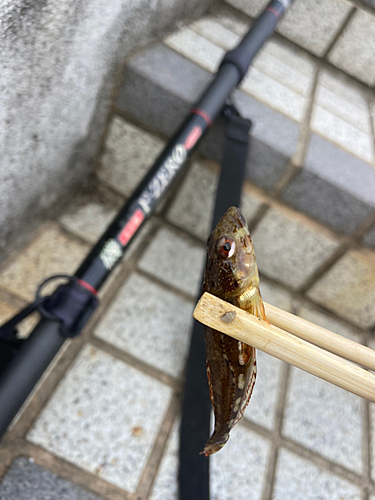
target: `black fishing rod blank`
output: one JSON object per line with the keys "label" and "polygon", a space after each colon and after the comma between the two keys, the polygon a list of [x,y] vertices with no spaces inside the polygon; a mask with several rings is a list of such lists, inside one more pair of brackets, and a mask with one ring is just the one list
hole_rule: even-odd
{"label": "black fishing rod blank", "polygon": [[[134,192],[75,273],[74,280],[58,288],[61,293],[56,293],[49,310],[49,317],[41,320],[30,336],[11,361],[0,378],[0,439],[41,376],[67,337],[80,332],[78,326],[83,327],[93,309],[92,303],[87,313],[78,310],[78,296],[86,309],[90,296],[95,296],[121,259],[141,227],[154,211],[173,182],[178,176],[205,133],[222,109],[228,97],[244,77],[255,55],[273,32],[277,22],[289,4],[291,0],[272,0],[236,48],[226,53],[217,73],[183,123]],[[66,309],[73,308],[70,290],[77,294],[75,317]],[[75,328],[63,328],[66,321]],[[56,319],[50,318],[55,313]]]}

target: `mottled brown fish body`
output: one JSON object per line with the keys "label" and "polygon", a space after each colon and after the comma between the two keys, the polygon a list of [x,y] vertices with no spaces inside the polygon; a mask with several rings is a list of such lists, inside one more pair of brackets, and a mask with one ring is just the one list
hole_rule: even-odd
{"label": "mottled brown fish body", "polygon": [[[222,218],[208,239],[206,268],[202,293],[206,291],[266,320],[259,288],[259,278],[254,251],[249,232],[246,222],[239,209],[231,206]],[[256,373],[255,349],[224,334],[205,326],[204,331],[207,355],[207,372],[211,401],[214,409],[215,419],[215,425],[214,432],[204,447],[203,453],[207,456],[220,450],[229,439],[229,432],[242,416],[249,401],[255,383]]]}

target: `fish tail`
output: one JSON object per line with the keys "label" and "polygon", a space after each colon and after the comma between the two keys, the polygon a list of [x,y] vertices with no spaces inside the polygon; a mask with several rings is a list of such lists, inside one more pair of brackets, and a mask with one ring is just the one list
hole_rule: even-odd
{"label": "fish tail", "polygon": [[225,445],[229,438],[229,434],[228,432],[216,431],[216,429],[211,437],[210,437],[201,453],[207,456],[211,455],[217,452]]}

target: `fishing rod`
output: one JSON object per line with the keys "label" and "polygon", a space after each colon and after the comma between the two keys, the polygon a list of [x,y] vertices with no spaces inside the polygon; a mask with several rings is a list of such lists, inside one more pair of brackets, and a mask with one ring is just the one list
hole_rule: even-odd
{"label": "fishing rod", "polygon": [[[271,1],[236,48],[226,53],[215,76],[166,147],[138,186],[79,267],[73,276],[65,276],[61,275],[49,278],[38,289],[36,301],[19,313],[0,328],[0,338],[12,347],[14,354],[2,372],[0,378],[0,439],[44,372],[67,338],[76,336],[85,325],[98,304],[97,293],[114,270],[147,219],[151,216],[174,181],[179,175],[193,152],[214,120],[222,110],[228,97],[243,79],[254,57],[273,32],[275,26],[292,0],[271,0]],[[37,309],[43,317],[30,335],[19,347],[15,329],[18,322]],[[58,286],[51,296],[42,297],[41,291],[45,283],[53,279],[64,277],[68,282]]]}

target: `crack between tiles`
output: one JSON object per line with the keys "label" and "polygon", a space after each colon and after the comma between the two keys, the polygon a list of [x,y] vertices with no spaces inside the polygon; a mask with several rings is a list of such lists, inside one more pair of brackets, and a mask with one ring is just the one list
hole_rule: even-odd
{"label": "crack between tiles", "polygon": [[325,52],[322,57],[325,60],[329,61],[328,58],[329,54],[336,44],[336,43],[343,33],[347,27],[353,17],[357,11],[356,7],[353,6],[348,12],[341,25],[339,29],[332,39],[328,46],[327,47]]}
{"label": "crack between tiles", "polygon": [[176,295],[185,300],[191,303],[193,302],[195,304],[197,300],[198,292],[195,294],[191,294],[186,292],[182,290],[176,285],[171,284],[164,281],[160,278],[147,271],[137,267],[136,272],[141,275],[167,291],[172,292]]}
{"label": "crack between tiles", "polygon": [[[44,468],[70,482],[92,493],[100,496],[108,500],[135,500],[134,495],[100,478],[95,474],[88,472],[42,448],[41,446],[23,439],[13,439],[6,442],[6,452],[8,455],[9,464],[19,457],[24,457],[31,458],[34,463]],[[0,464],[0,475],[3,475],[3,468]]]}
{"label": "crack between tiles", "polygon": [[98,337],[93,336],[88,339],[89,344],[105,352],[114,358],[134,368],[168,386],[176,390],[181,391],[182,383],[178,378],[174,377],[151,365],[141,360],[135,356],[113,345]]}
{"label": "crack between tiles", "polygon": [[168,440],[172,432],[174,423],[180,410],[180,397],[175,393],[172,397],[170,404],[162,423],[157,437],[155,441],[151,452],[138,484],[136,495],[137,500],[144,500],[151,495],[153,486],[156,479],[159,468],[161,464]]}

